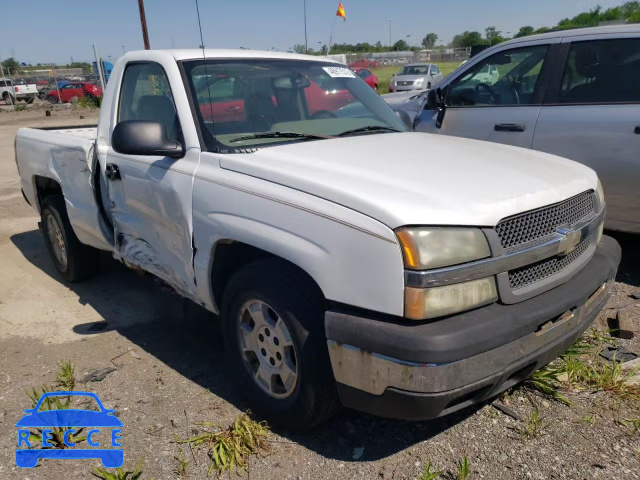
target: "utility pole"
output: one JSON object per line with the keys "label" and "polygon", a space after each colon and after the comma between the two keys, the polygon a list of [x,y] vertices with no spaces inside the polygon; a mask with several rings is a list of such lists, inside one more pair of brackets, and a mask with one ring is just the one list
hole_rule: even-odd
{"label": "utility pole", "polygon": [[393,46],[392,45],[392,40],[391,27],[392,19],[390,18],[388,19],[389,23],[389,47]]}
{"label": "utility pole", "polygon": [[138,0],[140,16],[144,45],[146,50],[150,50],[150,45],[149,41],[148,34],[146,19],[144,7],[144,0]]}
{"label": "utility pole", "polygon": [[97,48],[95,44],[93,44],[94,54],[96,62],[96,66],[102,89],[104,93],[106,89],[105,86],[105,80],[102,68],[102,61],[99,55],[98,54]]}
{"label": "utility pole", "polygon": [[120,46],[122,46],[123,55],[126,53],[125,46],[124,44]]}
{"label": "utility pole", "polygon": [[309,53],[308,52],[307,30],[307,25],[306,6],[306,0],[303,0],[304,10],[304,20],[305,40],[305,54]]}

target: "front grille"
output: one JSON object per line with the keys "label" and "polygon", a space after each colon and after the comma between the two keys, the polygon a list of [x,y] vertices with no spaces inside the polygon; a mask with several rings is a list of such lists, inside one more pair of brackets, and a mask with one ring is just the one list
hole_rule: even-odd
{"label": "front grille", "polygon": [[511,289],[513,290],[524,287],[551,276],[561,271],[581,256],[588,248],[593,237],[589,236],[578,244],[574,250],[565,256],[557,256],[545,259],[532,264],[509,271],[509,280]]}
{"label": "front grille", "polygon": [[399,81],[397,82],[398,86],[409,86],[413,85],[414,82],[412,81]]}
{"label": "front grille", "polygon": [[510,217],[500,221],[496,227],[496,231],[503,247],[509,249],[547,237],[555,233],[558,227],[575,225],[579,221],[590,214],[595,212],[595,206],[594,195],[592,191],[587,191],[559,203]]}

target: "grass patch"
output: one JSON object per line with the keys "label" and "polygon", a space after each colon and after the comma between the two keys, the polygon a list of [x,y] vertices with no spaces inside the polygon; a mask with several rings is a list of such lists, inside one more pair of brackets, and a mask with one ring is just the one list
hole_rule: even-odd
{"label": "grass patch", "polygon": [[624,371],[620,362],[616,361],[615,356],[610,362],[600,357],[603,348],[608,345],[615,345],[613,338],[606,333],[591,329],[556,361],[549,365],[535,372],[525,383],[525,387],[539,392],[570,406],[571,402],[559,391],[563,382],[569,385],[576,390],[604,391],[623,398],[638,399],[640,395],[640,386],[628,384],[627,380],[638,371]]}
{"label": "grass patch", "polygon": [[62,361],[57,363],[59,368],[56,379],[56,385],[60,390],[71,391],[75,388],[75,368],[74,364],[69,361]]}
{"label": "grass patch", "polygon": [[91,471],[93,475],[104,480],[138,480],[141,476],[143,472],[142,470],[144,462],[144,458],[142,458],[136,467],[133,471],[126,470],[122,467],[116,468],[114,473],[111,473],[104,469],[96,467]]}
{"label": "grass patch", "polygon": [[208,454],[212,462],[208,471],[208,476],[217,471],[218,476],[225,472],[231,473],[235,471],[240,474],[248,470],[248,463],[251,455],[257,455],[268,451],[266,440],[270,433],[269,429],[265,422],[257,422],[251,419],[248,412],[238,416],[232,425],[223,429],[210,422],[196,424],[214,429],[214,432],[208,432],[186,439],[182,439],[176,435],[174,437],[178,443],[189,443],[195,447],[204,446],[208,448]]}
{"label": "grass patch", "polygon": [[433,472],[431,471],[432,465],[430,460],[427,460],[424,471],[418,478],[418,480],[433,480],[440,477],[445,473],[441,471],[435,471]]}
{"label": "grass patch", "polygon": [[14,106],[14,111],[22,111],[27,110],[27,105],[23,104],[18,104]]}

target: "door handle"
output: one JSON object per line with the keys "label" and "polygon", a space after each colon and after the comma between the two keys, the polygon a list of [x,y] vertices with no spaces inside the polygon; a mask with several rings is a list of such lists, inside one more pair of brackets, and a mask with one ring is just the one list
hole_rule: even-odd
{"label": "door handle", "polygon": [[107,178],[112,181],[121,179],[119,168],[116,164],[108,163],[105,168],[105,173]]}
{"label": "door handle", "polygon": [[506,123],[504,124],[495,124],[494,129],[496,130],[494,131],[505,132],[524,132],[526,128],[525,125],[521,124],[516,124]]}
{"label": "door handle", "polygon": [[634,132],[636,134],[640,134],[640,125],[639,125],[635,127]]}

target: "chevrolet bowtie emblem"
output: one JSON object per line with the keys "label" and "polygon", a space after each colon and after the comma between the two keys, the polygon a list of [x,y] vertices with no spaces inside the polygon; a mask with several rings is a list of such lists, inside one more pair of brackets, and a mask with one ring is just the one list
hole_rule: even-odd
{"label": "chevrolet bowtie emblem", "polygon": [[580,243],[582,235],[580,231],[578,231],[568,228],[561,227],[556,230],[558,234],[563,235],[559,243],[558,250],[558,255],[566,255],[572,252],[577,246]]}

